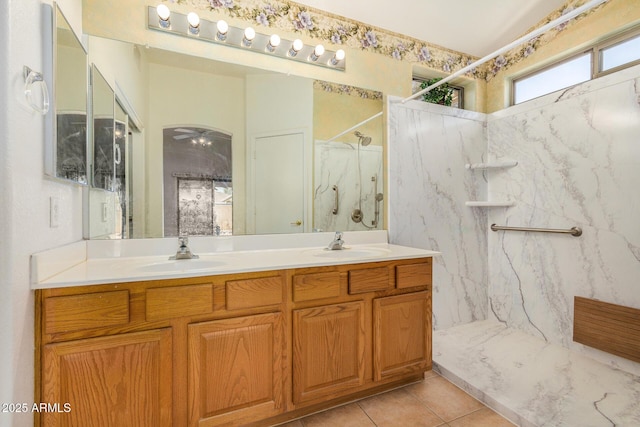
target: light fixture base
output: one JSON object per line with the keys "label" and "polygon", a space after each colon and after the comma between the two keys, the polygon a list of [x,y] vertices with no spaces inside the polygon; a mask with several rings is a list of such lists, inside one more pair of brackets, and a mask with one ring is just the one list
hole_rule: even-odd
{"label": "light fixture base", "polygon": [[148,28],[150,29],[200,40],[220,45],[224,45],[289,60],[341,71],[346,71],[346,59],[336,60],[336,52],[328,49],[314,61],[309,60],[315,49],[315,45],[304,45],[294,57],[287,55],[294,41],[281,39],[280,44],[271,50],[267,47],[271,36],[257,32],[249,47],[243,43],[244,35],[244,29],[229,25],[224,41],[216,38],[217,31],[216,22],[200,18],[199,33],[196,38],[190,33],[187,15],[172,11],[170,27],[162,27],[159,22],[156,7],[148,6]]}

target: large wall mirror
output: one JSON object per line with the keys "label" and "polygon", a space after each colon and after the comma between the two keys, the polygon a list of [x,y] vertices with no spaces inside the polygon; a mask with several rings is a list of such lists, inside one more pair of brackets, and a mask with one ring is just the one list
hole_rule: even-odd
{"label": "large wall mirror", "polygon": [[49,176],[83,184],[87,182],[87,54],[83,46],[74,32],[59,7],[55,5],[53,12],[53,95],[54,103],[48,117],[49,125],[52,129],[48,133],[49,137],[45,153],[45,173]]}
{"label": "large wall mirror", "polygon": [[201,58],[97,37],[88,36],[90,62],[98,65],[122,103],[124,122],[136,116],[138,127],[128,126],[128,142],[117,156],[126,177],[126,192],[113,191],[112,207],[91,202],[89,219],[93,222],[101,221],[104,215],[126,212],[126,220],[118,229],[91,238],[127,238],[172,237],[184,232],[194,235],[230,235],[383,229],[383,119],[379,118],[335,140],[327,140],[383,110],[382,94],[378,92]]}

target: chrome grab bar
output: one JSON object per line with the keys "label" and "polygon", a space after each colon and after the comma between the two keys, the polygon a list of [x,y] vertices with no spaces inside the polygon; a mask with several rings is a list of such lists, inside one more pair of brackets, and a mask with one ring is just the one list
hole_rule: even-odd
{"label": "chrome grab bar", "polygon": [[502,230],[507,231],[514,231],[537,232],[557,233],[566,234],[570,234],[575,237],[582,236],[582,229],[578,227],[573,227],[570,229],[558,229],[536,228],[517,227],[499,226],[495,225],[497,224],[492,224],[490,228],[493,231],[498,231]]}
{"label": "chrome grab bar", "polygon": [[334,207],[332,211],[333,215],[337,215],[339,207],[339,191],[337,185],[333,185],[332,189],[335,191],[335,196]]}

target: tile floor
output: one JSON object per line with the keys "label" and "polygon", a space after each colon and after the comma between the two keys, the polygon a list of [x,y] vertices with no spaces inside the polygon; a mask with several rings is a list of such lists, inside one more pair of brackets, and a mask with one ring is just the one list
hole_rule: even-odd
{"label": "tile floor", "polygon": [[426,374],[423,382],[407,386],[333,409],[306,417],[283,425],[283,427],[435,427],[513,427],[513,424],[436,373],[432,371]]}

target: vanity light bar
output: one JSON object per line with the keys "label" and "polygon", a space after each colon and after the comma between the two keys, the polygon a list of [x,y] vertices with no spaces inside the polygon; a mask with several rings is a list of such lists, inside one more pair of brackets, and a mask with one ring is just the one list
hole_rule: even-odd
{"label": "vanity light bar", "polygon": [[[291,60],[342,71],[346,70],[345,50],[331,51],[326,49],[322,46],[306,45],[298,39],[294,41],[280,39],[280,43],[275,46],[269,42],[274,40],[271,35],[262,34],[257,32],[228,25],[225,21],[210,21],[200,18],[196,26],[192,25],[196,22],[194,15],[190,16],[175,12],[170,12],[170,16],[166,14],[167,6],[163,4],[163,16],[159,18],[159,12],[155,6],[148,6],[148,28],[151,29],[228,46]],[[220,27],[227,30],[221,34]]]}

